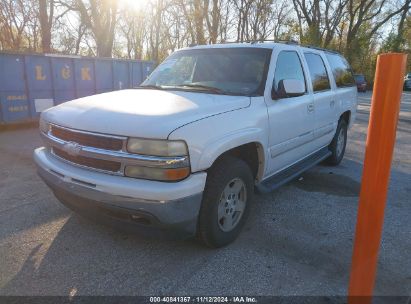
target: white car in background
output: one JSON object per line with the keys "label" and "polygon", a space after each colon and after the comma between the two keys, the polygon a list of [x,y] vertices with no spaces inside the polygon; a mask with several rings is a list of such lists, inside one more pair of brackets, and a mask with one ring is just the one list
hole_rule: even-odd
{"label": "white car in background", "polygon": [[153,229],[182,232],[186,235],[197,235],[207,246],[220,247],[230,243],[238,236],[250,210],[255,189],[261,192],[268,192],[294,178],[312,166],[324,160],[333,165],[338,165],[343,158],[347,140],[347,130],[356,117],[357,91],[350,66],[340,54],[325,50],[288,43],[244,43],[196,46],[176,51],[161,64],[139,88],[108,93],[87,97],[61,104],[42,113],[40,127],[45,146],[33,151],[39,174],[50,187],[60,201],[78,212]]}

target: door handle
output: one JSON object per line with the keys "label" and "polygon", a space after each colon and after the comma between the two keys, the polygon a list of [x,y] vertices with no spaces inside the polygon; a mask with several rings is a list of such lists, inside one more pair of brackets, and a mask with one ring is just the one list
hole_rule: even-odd
{"label": "door handle", "polygon": [[314,110],[314,105],[315,104],[311,103],[307,105],[307,111],[309,112],[313,112]]}
{"label": "door handle", "polygon": [[330,107],[334,107],[335,105],[335,101],[333,100],[331,101],[330,102]]}

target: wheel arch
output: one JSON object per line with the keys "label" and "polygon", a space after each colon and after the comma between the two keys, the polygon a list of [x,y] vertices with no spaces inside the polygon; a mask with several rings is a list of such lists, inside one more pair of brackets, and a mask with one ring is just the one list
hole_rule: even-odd
{"label": "wheel arch", "polygon": [[346,122],[348,127],[350,125],[351,119],[351,110],[348,110],[346,111],[341,114],[339,119],[344,119]]}
{"label": "wheel arch", "polygon": [[229,148],[215,157],[210,166],[210,168],[215,165],[218,161],[222,159],[226,156],[232,156],[240,159],[244,161],[250,168],[252,172],[255,181],[259,181],[263,178],[265,167],[265,158],[263,145],[259,142],[253,141]]}

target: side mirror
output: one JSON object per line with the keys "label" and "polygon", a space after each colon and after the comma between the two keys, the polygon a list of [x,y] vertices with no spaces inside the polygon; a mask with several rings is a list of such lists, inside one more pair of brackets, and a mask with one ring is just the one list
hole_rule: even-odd
{"label": "side mirror", "polygon": [[276,91],[273,85],[272,94],[272,98],[274,99],[278,99],[290,97],[296,97],[304,95],[306,91],[305,87],[305,83],[303,81],[296,79],[284,79],[279,82],[278,86],[278,90]]}

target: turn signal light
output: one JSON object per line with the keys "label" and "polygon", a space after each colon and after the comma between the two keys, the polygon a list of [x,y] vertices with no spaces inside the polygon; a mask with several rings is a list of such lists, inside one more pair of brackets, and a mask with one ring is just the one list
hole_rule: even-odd
{"label": "turn signal light", "polygon": [[125,169],[125,175],[129,177],[145,179],[161,181],[179,181],[187,177],[190,173],[190,169],[189,167],[169,169],[157,168],[146,167],[136,166],[127,166]]}

